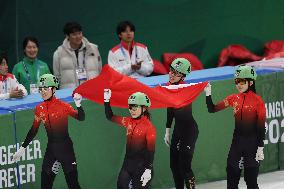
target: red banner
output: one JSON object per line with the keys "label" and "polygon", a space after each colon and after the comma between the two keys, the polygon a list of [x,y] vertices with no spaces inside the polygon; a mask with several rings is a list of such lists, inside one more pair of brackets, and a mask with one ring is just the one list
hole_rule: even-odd
{"label": "red banner", "polygon": [[151,101],[151,108],[160,108],[173,107],[178,108],[193,102],[196,97],[202,92],[204,88],[207,84],[207,82],[200,83],[194,84],[187,84],[164,86],[159,86],[152,88],[134,79],[127,76],[121,74],[117,72],[107,65],[105,65],[102,70],[101,74],[97,77],[93,79],[87,81],[82,84],[75,89],[73,93],[80,93],[83,97],[100,104],[104,103],[103,95],[104,93],[104,89],[111,89],[112,95],[110,100],[111,106],[114,106],[124,108],[128,108],[128,97],[133,93],[138,91],[147,94]]}

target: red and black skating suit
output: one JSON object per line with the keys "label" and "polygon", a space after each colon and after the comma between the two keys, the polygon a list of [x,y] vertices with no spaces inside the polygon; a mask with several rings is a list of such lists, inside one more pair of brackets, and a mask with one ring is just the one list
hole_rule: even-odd
{"label": "red and black skating suit", "polygon": [[265,136],[265,124],[266,114],[265,105],[261,97],[257,95],[252,91],[248,91],[248,92],[230,95],[216,105],[213,104],[211,96],[207,96],[206,99],[207,107],[209,112],[212,113],[222,110],[228,107],[232,107],[234,112],[235,122],[235,127],[231,146],[227,161],[227,170],[228,188],[233,189],[237,188],[241,171],[239,165],[241,158],[243,158],[244,164],[244,175],[249,189],[251,188],[253,189],[257,188],[257,178],[258,172],[259,162],[255,160],[257,149],[259,147],[263,147],[264,145],[263,141]]}
{"label": "red and black skating suit", "polygon": [[78,120],[82,121],[85,119],[85,115],[84,111],[81,107],[77,108],[79,111],[73,110],[72,106],[54,97],[50,98],[52,99],[47,100],[40,104],[36,106],[35,111],[35,115],[32,127],[29,131],[25,140],[22,146],[26,148],[33,139],[37,133],[40,125],[42,122],[44,124],[47,134],[48,138],[48,142],[43,162],[42,169],[42,174],[41,189],[51,189],[52,187],[55,176],[56,175],[54,171],[55,167],[60,162],[63,168],[65,175],[66,180],[69,188],[74,189],[80,188],[78,181],[77,171],[76,160],[73,147],[73,144],[68,132],[68,117],[70,116]]}
{"label": "red and black skating suit", "polygon": [[127,137],[126,152],[123,165],[120,171],[117,183],[117,189],[128,189],[130,181],[132,182],[133,189],[146,189],[150,188],[150,180],[146,186],[142,187],[142,183],[140,180],[142,175],[147,168],[153,170],[153,162],[155,149],[156,131],[154,127],[150,121],[147,117],[142,115],[141,117],[136,119],[129,117],[122,117],[114,115],[108,102],[105,102],[105,112],[107,119],[120,125],[126,128],[127,134],[126,132]]}

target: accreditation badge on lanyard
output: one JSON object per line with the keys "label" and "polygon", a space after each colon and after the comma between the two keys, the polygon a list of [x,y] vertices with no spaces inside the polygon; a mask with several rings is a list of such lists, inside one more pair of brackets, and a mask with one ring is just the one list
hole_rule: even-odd
{"label": "accreditation badge on lanyard", "polygon": [[77,56],[77,66],[76,71],[77,79],[78,79],[80,83],[87,80],[87,72],[85,66],[85,60],[86,48],[84,48],[83,51],[83,63],[82,61],[83,66],[82,67],[78,66],[80,65],[79,63],[79,59]]}
{"label": "accreditation badge on lanyard", "polygon": [[3,93],[8,93],[9,90],[7,84],[8,80],[7,82],[7,77],[2,83],[2,91],[1,89],[0,94]]}
{"label": "accreditation badge on lanyard", "polygon": [[[35,83],[37,82],[32,81],[32,79],[30,73],[28,71],[26,64],[25,65],[24,61],[22,61],[23,65],[29,81],[30,85],[30,94],[35,94],[39,93],[39,89],[37,84]],[[39,66],[38,66],[37,62],[35,62],[37,65],[36,64],[37,68],[37,76],[39,79]]]}
{"label": "accreditation badge on lanyard", "polygon": [[86,81],[87,80],[87,76],[86,69],[84,68],[77,68],[76,70],[76,74],[79,81]]}
{"label": "accreditation badge on lanyard", "polygon": [[39,89],[37,84],[30,84],[30,93],[33,94],[39,93]]}

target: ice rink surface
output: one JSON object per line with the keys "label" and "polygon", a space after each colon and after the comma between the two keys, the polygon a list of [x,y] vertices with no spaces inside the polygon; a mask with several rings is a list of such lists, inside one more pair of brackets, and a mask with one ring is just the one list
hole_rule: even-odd
{"label": "ice rink surface", "polygon": [[[278,171],[274,172],[261,174],[259,175],[258,180],[259,188],[262,189],[284,189],[284,171]],[[212,182],[204,184],[200,184],[196,186],[196,189],[226,189],[226,180],[224,180],[220,181]],[[246,189],[246,185],[243,178],[241,178],[239,186],[239,189]],[[170,188],[173,189],[175,188]]]}

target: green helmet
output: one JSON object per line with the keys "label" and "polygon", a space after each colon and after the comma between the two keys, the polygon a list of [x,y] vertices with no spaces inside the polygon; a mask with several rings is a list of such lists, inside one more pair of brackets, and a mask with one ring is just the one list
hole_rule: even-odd
{"label": "green helmet", "polygon": [[58,88],[59,87],[59,83],[57,78],[54,75],[50,74],[45,74],[41,76],[39,80],[38,85],[40,87],[54,87]]}
{"label": "green helmet", "polygon": [[235,71],[235,78],[249,79],[256,80],[257,76],[255,69],[251,66],[245,65],[240,65],[240,67],[239,65]]}
{"label": "green helmet", "polygon": [[172,68],[178,72],[179,72],[186,75],[190,73],[191,71],[191,65],[189,61],[187,59],[183,58],[176,58],[171,64],[171,68]]}
{"label": "green helmet", "polygon": [[147,95],[141,92],[135,92],[137,93],[133,93],[128,99],[128,104],[131,105],[137,105],[150,107],[151,105],[150,99],[149,99]]}

